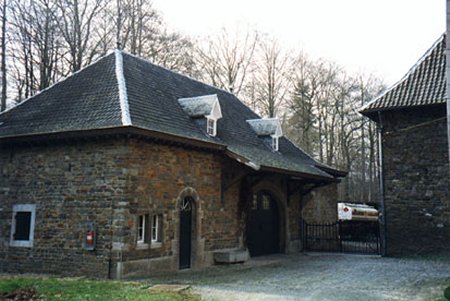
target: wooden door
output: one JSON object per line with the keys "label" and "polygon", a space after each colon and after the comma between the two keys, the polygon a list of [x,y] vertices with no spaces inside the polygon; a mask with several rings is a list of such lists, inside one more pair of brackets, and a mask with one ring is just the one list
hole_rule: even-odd
{"label": "wooden door", "polygon": [[192,232],[192,214],[193,202],[191,198],[187,197],[182,202],[180,209],[180,235],[179,242],[180,246],[179,263],[179,268],[182,269],[191,268],[191,254]]}
{"label": "wooden door", "polygon": [[253,203],[249,212],[246,232],[247,244],[251,256],[257,256],[278,253],[280,249],[279,244],[279,215],[277,203],[269,193],[265,192],[261,192],[254,196]]}

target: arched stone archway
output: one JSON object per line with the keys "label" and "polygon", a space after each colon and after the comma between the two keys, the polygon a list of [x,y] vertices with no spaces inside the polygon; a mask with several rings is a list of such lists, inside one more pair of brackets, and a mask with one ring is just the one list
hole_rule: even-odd
{"label": "arched stone archway", "polygon": [[263,181],[251,188],[251,198],[247,198],[250,203],[246,206],[245,231],[246,244],[249,250],[251,256],[256,256],[277,253],[281,253],[285,251],[286,239],[286,204],[284,194],[280,191],[278,186],[268,181]]}

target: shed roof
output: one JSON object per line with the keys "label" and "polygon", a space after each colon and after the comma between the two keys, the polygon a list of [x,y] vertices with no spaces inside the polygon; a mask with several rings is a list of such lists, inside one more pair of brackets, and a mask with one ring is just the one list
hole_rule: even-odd
{"label": "shed roof", "polygon": [[370,117],[375,112],[380,111],[397,109],[429,105],[441,104],[446,102],[446,36],[444,33],[408,72],[401,80],[386,91],[363,107],[359,112]]}
{"label": "shed roof", "polygon": [[[254,131],[246,120],[261,118],[233,95],[225,91],[208,85],[174,72],[122,51],[116,50],[76,73],[44,90],[15,107],[0,114],[0,142],[13,140],[21,137],[46,136],[54,134],[65,135],[76,132],[80,133],[103,130],[137,130],[141,132],[158,133],[159,137],[178,137],[188,141],[197,142],[225,150],[228,155],[255,169],[266,169],[325,180],[333,180],[334,176],[343,174],[316,161],[284,137],[279,140],[279,152],[272,151]],[[182,98],[186,98],[216,94],[224,117],[218,121],[218,133],[216,137],[210,137],[202,127],[184,111],[178,100]]]}

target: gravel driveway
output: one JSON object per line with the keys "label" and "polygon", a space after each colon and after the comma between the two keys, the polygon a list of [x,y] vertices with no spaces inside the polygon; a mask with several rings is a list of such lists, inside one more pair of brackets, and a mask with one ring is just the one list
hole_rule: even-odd
{"label": "gravel driveway", "polygon": [[152,282],[177,283],[189,284],[207,300],[266,300],[299,300],[312,301],[337,300],[341,301],[374,300],[431,300],[441,296],[444,288],[450,285],[450,259],[445,259],[389,258],[374,256],[335,254],[311,254],[276,255],[252,259],[248,263],[228,266],[216,266],[199,271],[183,271],[170,276],[148,279]]}

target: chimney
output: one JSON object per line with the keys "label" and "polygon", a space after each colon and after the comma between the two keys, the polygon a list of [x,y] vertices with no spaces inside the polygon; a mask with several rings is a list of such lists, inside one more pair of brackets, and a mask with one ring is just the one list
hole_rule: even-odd
{"label": "chimney", "polygon": [[446,92],[447,106],[447,115],[448,145],[449,165],[450,163],[450,0],[447,0],[446,3],[446,67],[447,87]]}

